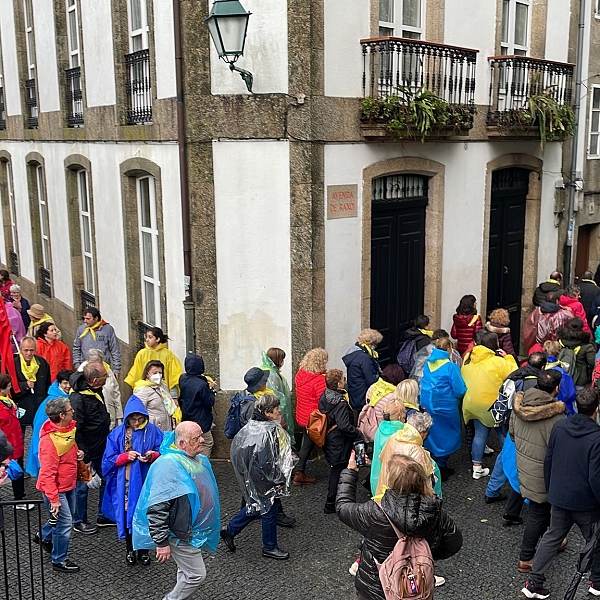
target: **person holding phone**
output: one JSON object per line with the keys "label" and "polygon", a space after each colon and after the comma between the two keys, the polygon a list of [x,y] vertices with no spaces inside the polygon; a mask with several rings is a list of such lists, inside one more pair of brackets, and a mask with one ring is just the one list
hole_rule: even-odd
{"label": "person holding phone", "polygon": [[131,396],[124,410],[124,422],[118,426],[109,434],[102,462],[102,471],[106,479],[106,490],[103,498],[102,511],[110,519],[116,522],[118,538],[126,540],[126,562],[133,566],[138,560],[143,565],[150,564],[150,557],[147,550],[134,551],[132,540],[132,523],[136,505],[151,463],[159,457],[159,451],[163,438],[163,432],[155,425],[149,422],[149,413],[139,397]]}

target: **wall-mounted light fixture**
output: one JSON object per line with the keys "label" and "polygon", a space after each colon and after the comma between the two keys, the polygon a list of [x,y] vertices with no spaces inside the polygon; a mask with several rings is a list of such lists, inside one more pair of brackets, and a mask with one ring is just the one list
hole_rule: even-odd
{"label": "wall-mounted light fixture", "polygon": [[252,93],[253,75],[249,71],[239,68],[234,64],[243,54],[250,12],[245,11],[239,0],[215,0],[209,16],[205,20],[219,57],[229,64],[230,70],[239,72],[247,87],[248,91]]}

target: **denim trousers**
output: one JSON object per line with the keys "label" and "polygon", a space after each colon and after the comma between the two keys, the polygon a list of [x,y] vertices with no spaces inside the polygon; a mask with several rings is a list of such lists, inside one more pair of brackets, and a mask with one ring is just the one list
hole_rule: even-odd
{"label": "denim trousers", "polygon": [[[484,425],[478,420],[474,418],[473,422],[475,431],[471,451],[473,463],[481,463],[483,459],[485,447],[486,446],[491,428]],[[501,428],[498,427],[494,429],[501,445],[503,444],[505,436]]]}
{"label": "denim trousers", "polygon": [[[88,496],[88,487],[85,483],[78,481],[76,488],[76,499],[75,510],[73,516],[73,520],[74,524],[84,523],[88,522],[87,504]],[[94,469],[102,479],[102,483],[99,492],[99,497],[97,518],[101,519],[105,518],[101,508],[104,493],[106,485],[106,481],[102,476],[102,469],[101,471],[102,462],[101,458],[90,461]]]}
{"label": "denim trousers", "polygon": [[[72,516],[75,506],[75,489],[59,493],[59,498],[61,505],[56,524],[53,528],[47,521],[42,527],[41,536],[42,541],[47,542],[52,541],[52,562],[56,564],[63,562],[67,558],[72,526]],[[50,511],[50,501],[44,493],[43,498],[50,519],[51,515]]]}
{"label": "denim trousers", "polygon": [[[591,512],[577,511],[572,511],[552,506],[551,511],[550,526],[544,535],[537,549],[529,578],[534,587],[541,587],[545,580],[545,574],[551,566],[554,559],[563,540],[568,534],[573,524],[577,524],[587,543],[595,533],[595,526],[600,520],[600,512],[596,511]],[[600,545],[598,545],[593,557],[590,576],[595,588],[600,587]]]}
{"label": "denim trousers", "polygon": [[[261,515],[262,527],[262,541],[263,549],[268,550],[274,550],[277,546],[277,517],[279,510],[279,504],[275,501],[270,510],[265,514]],[[239,534],[247,525],[253,521],[256,516],[255,514],[248,515],[245,505],[231,520],[227,526],[227,530],[230,535],[235,536]]]}
{"label": "denim trousers", "polygon": [[527,521],[523,536],[520,556],[520,560],[525,561],[529,561],[533,559],[536,553],[536,547],[549,526],[550,520],[551,505],[547,502],[543,503],[539,503],[529,500],[529,507]]}
{"label": "denim trousers", "polygon": [[500,491],[503,486],[508,480],[504,472],[502,457],[502,454],[499,454],[496,459],[486,490],[485,495],[491,498],[500,496]]}

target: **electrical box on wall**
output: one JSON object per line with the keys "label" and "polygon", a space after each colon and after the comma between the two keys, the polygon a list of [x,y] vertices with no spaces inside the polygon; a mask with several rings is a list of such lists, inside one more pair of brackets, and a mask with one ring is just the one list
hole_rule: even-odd
{"label": "electrical box on wall", "polygon": [[564,213],[566,209],[565,208],[565,194],[564,189],[556,189],[555,193],[554,204],[554,213],[557,214]]}

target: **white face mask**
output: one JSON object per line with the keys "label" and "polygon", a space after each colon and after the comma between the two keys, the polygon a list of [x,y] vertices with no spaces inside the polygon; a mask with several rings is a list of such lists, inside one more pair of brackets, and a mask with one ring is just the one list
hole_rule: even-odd
{"label": "white face mask", "polygon": [[149,378],[150,381],[157,385],[161,383],[162,379],[162,374],[158,373],[153,373]]}

